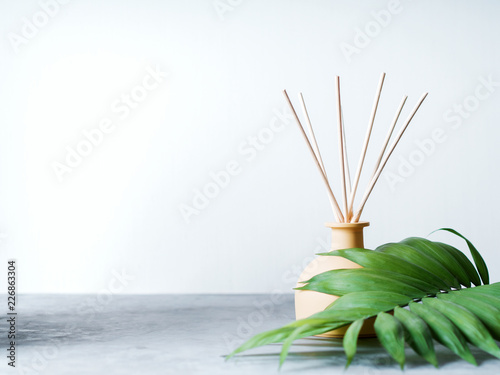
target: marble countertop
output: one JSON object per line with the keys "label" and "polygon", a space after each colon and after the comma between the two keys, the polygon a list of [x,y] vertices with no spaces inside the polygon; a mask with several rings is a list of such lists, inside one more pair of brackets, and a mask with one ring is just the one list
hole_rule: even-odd
{"label": "marble countertop", "polygon": [[[272,345],[255,349],[226,362],[223,357],[247,338],[262,331],[278,327],[293,319],[293,295],[122,295],[101,294],[97,295],[21,295],[18,300],[16,370],[9,368],[4,354],[0,358],[1,374],[96,374],[279,374],[332,374],[344,372],[345,358],[340,341],[317,338],[298,340],[291,349],[291,353],[280,372],[278,372],[278,358],[281,345]],[[405,374],[500,374],[500,361],[472,347],[479,365],[475,367],[461,360],[439,344],[436,348],[441,368],[436,369],[419,358],[408,348]],[[346,374],[403,374],[375,339],[365,339],[360,343],[358,353]],[[2,330],[0,344],[4,353],[7,348],[6,321],[5,317],[0,324]]]}

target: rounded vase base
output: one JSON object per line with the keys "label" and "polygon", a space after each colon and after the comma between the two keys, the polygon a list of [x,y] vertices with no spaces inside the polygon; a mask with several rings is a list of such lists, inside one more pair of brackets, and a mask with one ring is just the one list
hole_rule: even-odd
{"label": "rounded vase base", "polygon": [[[332,250],[340,249],[359,248],[364,248],[363,235],[363,229],[369,225],[368,221],[357,223],[326,223],[332,230]],[[324,310],[340,297],[309,290],[295,290],[295,311],[297,320],[304,319]],[[361,266],[347,259],[340,256],[325,256],[317,256],[313,261],[309,263],[300,276],[296,287],[303,286],[306,281],[319,274],[328,271],[338,269],[349,269],[362,268]],[[373,326],[375,318],[370,318],[365,321],[363,326],[360,331],[359,337],[366,338],[377,337]],[[349,326],[345,326],[316,336],[320,337],[343,338]]]}

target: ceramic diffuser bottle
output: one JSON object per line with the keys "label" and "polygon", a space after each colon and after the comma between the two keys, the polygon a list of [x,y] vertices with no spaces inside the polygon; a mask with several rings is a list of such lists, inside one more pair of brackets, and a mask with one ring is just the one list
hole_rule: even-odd
{"label": "ceramic diffuser bottle", "polygon": [[[331,250],[337,250],[351,248],[364,248],[363,231],[365,227],[369,226],[369,222],[358,222],[356,223],[327,223],[326,226],[332,228],[332,235]],[[297,320],[306,318],[318,312],[323,310],[339,297],[313,291],[305,290],[295,290],[295,311]],[[347,259],[336,256],[317,256],[303,271],[298,280],[297,286],[303,286],[302,282],[306,281],[316,275],[330,270],[339,269],[343,269],[362,268],[359,265]],[[343,327],[321,335],[328,337],[342,337],[345,333],[347,327]],[[373,326],[365,324],[360,332],[360,336],[375,336]]]}
{"label": "ceramic diffuser bottle", "polygon": [[[343,200],[343,211],[339,206],[332,189],[321,155],[302,94],[299,94],[303,112],[309,135],[306,132],[285,89],[284,94],[318,169],[327,189],[328,196],[337,222],[327,224],[332,230],[332,237],[331,250],[336,250],[352,248],[364,248],[363,229],[368,226],[368,222],[359,221],[361,214],[366,203],[389,158],[418,109],[426,97],[427,93],[422,96],[408,116],[404,124],[400,129],[390,147],[388,145],[391,138],[407,97],[403,97],[392,122],[377,160],[367,187],[361,199],[358,210],[353,210],[354,202],[379,102],[381,92],[386,73],[382,73],[378,87],[355,176],[351,185],[340,95],[340,78],[336,77],[338,141],[340,169],[340,178]],[[310,290],[295,290],[295,301],[296,319],[306,318],[325,309],[339,297]],[[305,269],[300,276],[297,286],[303,286],[304,282],[316,275],[330,270],[360,268],[361,266],[344,258],[337,256],[317,256]],[[361,329],[360,336],[375,336],[372,318]],[[345,333],[347,326],[321,335],[321,336],[342,337]]]}

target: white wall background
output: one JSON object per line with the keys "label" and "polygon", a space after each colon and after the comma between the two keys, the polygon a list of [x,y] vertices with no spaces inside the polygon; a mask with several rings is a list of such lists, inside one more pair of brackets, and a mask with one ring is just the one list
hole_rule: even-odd
{"label": "white wall background", "polygon": [[[490,267],[492,281],[500,281],[500,254],[498,249],[500,94],[499,2],[491,1],[404,1],[396,5],[387,1],[212,1],[74,1],[47,9],[54,1],[0,1],[0,6],[1,43],[0,76],[0,208],[1,254],[0,273],[5,274],[7,258],[17,258],[21,291],[32,293],[95,293],[107,287],[117,271],[133,276],[120,291],[126,293],[237,293],[290,291],[304,263],[330,239],[324,222],[334,219],[322,183],[295,123],[290,121],[253,155],[248,137],[257,136],[286,105],[280,90],[287,88],[295,102],[299,91],[304,92],[330,174],[338,179],[333,76],[341,76],[351,166],[356,166],[380,73],[387,73],[361,188],[362,192],[387,128],[403,94],[410,95],[404,117],[425,90],[430,94],[386,168],[395,175],[409,157],[420,162],[392,187],[383,175],[362,216],[373,224],[365,232],[367,248],[409,236],[424,236],[443,225],[463,232],[478,246]],[[110,118],[115,129],[59,183],[51,163],[65,161],[68,147],[75,149],[84,138],[81,131],[95,129],[103,118]],[[241,171],[197,214],[185,221],[179,210],[182,204],[191,205],[197,188],[201,190],[232,160]],[[126,117],[112,110],[113,103],[142,83],[149,66],[170,74]],[[439,128],[445,140],[419,161],[415,141],[429,138]],[[356,38],[358,28],[373,33],[365,47]],[[341,50],[344,42],[360,49],[348,59]],[[493,81],[492,87],[476,90],[483,80]],[[449,235],[436,235],[442,239],[464,247]],[[459,103],[466,109],[450,118]],[[33,31],[26,22],[38,24]],[[395,11],[388,19],[387,9]]]}

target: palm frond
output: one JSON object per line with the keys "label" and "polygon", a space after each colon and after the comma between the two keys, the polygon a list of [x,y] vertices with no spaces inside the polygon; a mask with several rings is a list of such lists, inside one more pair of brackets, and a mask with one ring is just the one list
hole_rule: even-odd
{"label": "palm frond", "polygon": [[437,367],[438,363],[434,347],[434,339],[471,364],[476,364],[467,342],[500,359],[500,350],[494,339],[500,339],[500,283],[489,284],[489,273],[483,258],[471,242],[453,229],[442,228],[464,239],[471,253],[474,264],[461,251],[450,245],[417,237],[411,237],[397,243],[389,243],[372,250],[355,248],[338,250],[321,254],[325,256],[341,256],[358,264],[364,268],[332,270],[316,275],[296,289],[314,291],[340,297],[325,309],[307,318],[289,323],[283,327],[256,335],[232,352],[227,358],[244,351],[271,343],[283,343],[280,359],[280,367],[285,360],[294,340],[327,332],[348,325],[343,341],[348,367],[357,351],[357,342],[361,328],[369,318],[375,318],[374,328],[379,340],[389,354],[403,368],[405,361],[404,347],[406,343],[420,356]]}

